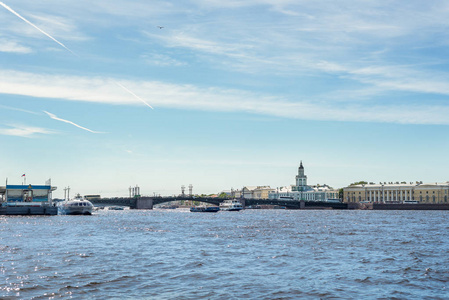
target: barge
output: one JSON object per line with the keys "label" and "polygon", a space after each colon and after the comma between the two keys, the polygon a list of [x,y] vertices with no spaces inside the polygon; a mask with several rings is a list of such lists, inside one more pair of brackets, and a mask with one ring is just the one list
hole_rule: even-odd
{"label": "barge", "polygon": [[58,215],[58,208],[53,203],[51,194],[57,188],[51,186],[49,180],[47,185],[10,185],[0,186],[0,215]]}

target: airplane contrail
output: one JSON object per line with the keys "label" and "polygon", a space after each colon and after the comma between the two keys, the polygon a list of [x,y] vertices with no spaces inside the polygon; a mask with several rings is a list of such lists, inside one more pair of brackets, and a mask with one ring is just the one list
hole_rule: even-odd
{"label": "airplane contrail", "polygon": [[46,111],[44,111],[49,117],[55,120],[67,123],[75,126],[81,129],[88,131],[92,133],[103,133],[101,132],[97,132],[84,127],[77,124],[73,122],[68,120],[62,119],[53,114]]}
{"label": "airplane contrail", "polygon": [[130,90],[118,82],[114,81],[116,84],[132,95],[139,100],[152,109],[155,109],[152,106],[148,104],[145,100],[138,96]]}
{"label": "airplane contrail", "polygon": [[[74,55],[78,57],[80,56],[78,55],[71,50],[62,43],[29,21],[23,17],[7,5],[0,1],[0,5],[30,25],[41,32],[64,48]],[[144,103],[144,104],[152,109],[155,109],[150,105],[143,99],[127,88],[121,84],[115,81],[114,80],[115,83],[130,94],[132,95],[140,101]],[[72,125],[79,126],[75,124],[74,124]]]}
{"label": "airplane contrail", "polygon": [[63,44],[46,32],[23,17],[7,5],[0,1],[0,5],[27,23],[54,41],[77,57],[79,57],[79,56]]}

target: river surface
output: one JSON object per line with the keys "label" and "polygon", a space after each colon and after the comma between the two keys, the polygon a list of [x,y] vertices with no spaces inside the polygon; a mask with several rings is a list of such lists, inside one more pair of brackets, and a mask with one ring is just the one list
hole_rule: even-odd
{"label": "river surface", "polygon": [[195,213],[180,209],[168,210],[147,210],[99,211],[91,216],[0,216],[0,299],[276,299],[449,299],[449,212],[445,211],[256,210],[246,210],[239,212]]}

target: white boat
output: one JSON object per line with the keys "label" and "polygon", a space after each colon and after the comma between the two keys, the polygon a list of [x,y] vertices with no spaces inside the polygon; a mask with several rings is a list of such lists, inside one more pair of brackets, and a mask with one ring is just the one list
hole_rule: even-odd
{"label": "white boat", "polygon": [[91,202],[85,199],[79,194],[78,194],[71,200],[67,200],[60,203],[59,203],[58,207],[59,209],[59,213],[65,215],[90,215],[92,214],[93,206]]}
{"label": "white boat", "polygon": [[220,210],[227,211],[239,211],[243,209],[243,207],[241,203],[237,200],[233,199],[234,200],[224,200],[219,206]]}

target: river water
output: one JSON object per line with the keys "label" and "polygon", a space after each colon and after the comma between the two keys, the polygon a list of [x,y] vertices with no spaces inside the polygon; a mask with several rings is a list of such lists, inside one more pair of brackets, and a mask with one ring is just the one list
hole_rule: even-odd
{"label": "river water", "polygon": [[40,216],[0,217],[0,299],[243,299],[423,299],[449,299],[449,212],[443,211],[254,210],[246,210],[239,212],[192,213],[187,210],[147,210],[99,211],[91,216]]}

